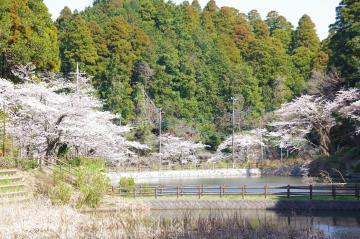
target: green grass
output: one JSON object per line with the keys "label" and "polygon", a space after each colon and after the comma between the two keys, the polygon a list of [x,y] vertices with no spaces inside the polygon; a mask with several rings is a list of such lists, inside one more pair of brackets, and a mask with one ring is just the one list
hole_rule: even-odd
{"label": "green grass", "polygon": [[0,185],[4,185],[16,183],[14,182],[17,182],[11,179],[2,179],[4,180],[0,180]]}
{"label": "green grass", "polygon": [[[190,196],[186,195],[178,198],[175,196],[159,196],[158,195],[157,200],[220,200],[242,200],[242,196],[224,196],[220,198],[219,196],[203,196],[199,199],[198,196]],[[247,196],[243,199],[250,200],[309,200],[311,199],[307,196],[293,196],[288,199],[286,196],[267,196],[266,198],[263,196]],[[128,200],[154,200],[155,198],[154,196],[144,197],[139,197],[133,198],[135,197],[128,195],[130,196],[118,196],[123,199]],[[338,196],[335,200],[338,201],[356,201],[360,202],[353,196]],[[333,198],[332,196],[314,196],[312,200],[326,200],[326,201],[330,200],[334,200]]]}
{"label": "green grass", "polygon": [[4,188],[0,188],[0,193],[14,192],[21,191],[22,188],[23,190],[24,186],[15,186],[17,187]]}

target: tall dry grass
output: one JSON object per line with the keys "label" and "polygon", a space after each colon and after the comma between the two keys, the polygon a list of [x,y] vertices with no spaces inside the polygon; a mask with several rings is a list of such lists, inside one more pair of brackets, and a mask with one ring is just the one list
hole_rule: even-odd
{"label": "tall dry grass", "polygon": [[[48,200],[37,200],[24,204],[16,204],[5,206],[0,206],[0,238],[9,239],[15,238],[20,239],[74,238],[135,239],[166,239],[170,238],[185,239],[215,239],[219,238],[258,239],[262,238],[275,239],[287,239],[291,238],[306,239],[331,239],[331,237],[325,235],[310,224],[305,224],[295,227],[284,225],[274,222],[269,223],[260,221],[255,224],[238,215],[230,216],[221,216],[193,217],[190,215],[172,218],[166,218],[152,217],[150,211],[142,205],[124,204],[123,210],[109,213],[81,213],[70,207],[66,206],[53,206]],[[357,235],[345,234],[337,234],[335,238],[355,239]]]}

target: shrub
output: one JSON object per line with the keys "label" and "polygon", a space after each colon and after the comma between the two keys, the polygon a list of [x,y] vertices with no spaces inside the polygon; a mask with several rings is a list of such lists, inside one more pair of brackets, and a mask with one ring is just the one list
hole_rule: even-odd
{"label": "shrub", "polygon": [[71,159],[69,162],[70,165],[77,167],[84,167],[89,168],[95,170],[99,170],[103,172],[105,171],[105,164],[102,158],[94,158],[80,157],[76,157],[78,158]]}
{"label": "shrub", "polygon": [[53,173],[53,183],[54,187],[53,187],[48,191],[48,195],[51,200],[52,204],[57,205],[62,205],[69,204],[71,199],[72,193],[72,188],[66,183],[67,179],[67,175],[66,175],[65,171],[61,170],[58,168],[54,168]]}
{"label": "shrub", "polygon": [[130,178],[123,177],[121,178],[120,178],[119,182],[119,186],[120,188],[122,193],[129,193],[134,190],[131,190],[133,186],[134,188],[135,184],[136,186],[134,178],[128,177]]}
{"label": "shrub", "polygon": [[81,207],[85,205],[89,207],[94,208],[98,207],[104,194],[110,186],[109,178],[104,175],[99,169],[92,167],[80,167],[77,173],[76,184],[80,191],[80,196],[77,203],[77,207]]}
{"label": "shrub", "polygon": [[67,181],[67,179],[66,172],[62,170],[61,170],[58,168],[54,168],[53,171],[53,179],[55,184],[60,183],[58,182],[63,182]]}
{"label": "shrub", "polygon": [[130,178],[123,177],[121,179],[120,177],[119,186],[122,188],[126,188],[130,187],[135,186],[135,182],[134,178],[128,177]]}
{"label": "shrub", "polygon": [[0,158],[0,168],[16,168],[16,167],[26,171],[32,169],[34,169],[38,167],[38,164],[36,160],[22,159],[10,157],[6,157],[4,158]]}
{"label": "shrub", "polygon": [[72,194],[72,190],[71,187],[64,182],[60,181],[61,182],[56,183],[55,187],[50,190],[49,194],[52,204],[57,205],[62,205],[69,204],[71,199]]}
{"label": "shrub", "polygon": [[18,159],[16,160],[17,162],[17,167],[21,169],[27,171],[25,170],[29,170],[37,168],[39,166],[37,160],[22,159]]}

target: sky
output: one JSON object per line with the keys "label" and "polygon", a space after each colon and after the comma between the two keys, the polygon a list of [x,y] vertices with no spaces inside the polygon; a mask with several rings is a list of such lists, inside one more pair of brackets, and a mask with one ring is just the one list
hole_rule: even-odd
{"label": "sky", "polygon": [[[269,11],[274,10],[278,11],[282,15],[284,16],[296,27],[299,20],[303,14],[309,15],[315,23],[318,35],[319,35],[320,39],[325,39],[328,34],[328,26],[335,22],[335,9],[341,0],[216,0],[216,2],[219,7],[224,6],[229,6],[237,8],[241,12],[247,13],[251,10],[254,9],[258,10],[264,19]],[[44,2],[48,7],[53,19],[57,18],[61,10],[66,6],[73,10],[77,9],[79,11],[83,10],[86,6],[90,6],[94,0],[44,0]],[[205,6],[208,0],[199,0],[201,5]],[[184,0],[172,0],[176,3],[180,3]]]}

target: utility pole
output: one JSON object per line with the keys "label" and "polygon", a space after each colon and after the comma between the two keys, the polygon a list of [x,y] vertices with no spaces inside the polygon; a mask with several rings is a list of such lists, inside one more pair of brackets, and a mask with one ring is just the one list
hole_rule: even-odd
{"label": "utility pole", "polygon": [[234,142],[235,126],[235,103],[236,99],[235,97],[231,97],[232,103],[232,159],[233,169],[235,166],[235,162],[234,149],[235,151],[234,146]]}
{"label": "utility pole", "polygon": [[75,72],[76,78],[76,89],[78,92],[79,88],[79,78],[80,74],[79,69],[79,65],[77,62],[76,69],[76,74]]}
{"label": "utility pole", "polygon": [[121,127],[122,124],[122,113],[120,111],[119,116],[119,123]]}
{"label": "utility pole", "polygon": [[79,88],[79,80],[80,76],[87,74],[84,72],[80,72],[79,67],[79,63],[77,63],[76,66],[76,72],[74,73],[69,73],[75,75],[76,77],[76,89],[78,92]]}
{"label": "utility pole", "polygon": [[5,153],[6,147],[5,143],[6,139],[6,117],[5,112],[6,110],[5,105],[5,101],[3,104],[3,142],[2,147],[3,157],[5,157]]}
{"label": "utility pole", "polygon": [[159,154],[160,170],[162,166],[162,110],[160,107],[159,112]]}

